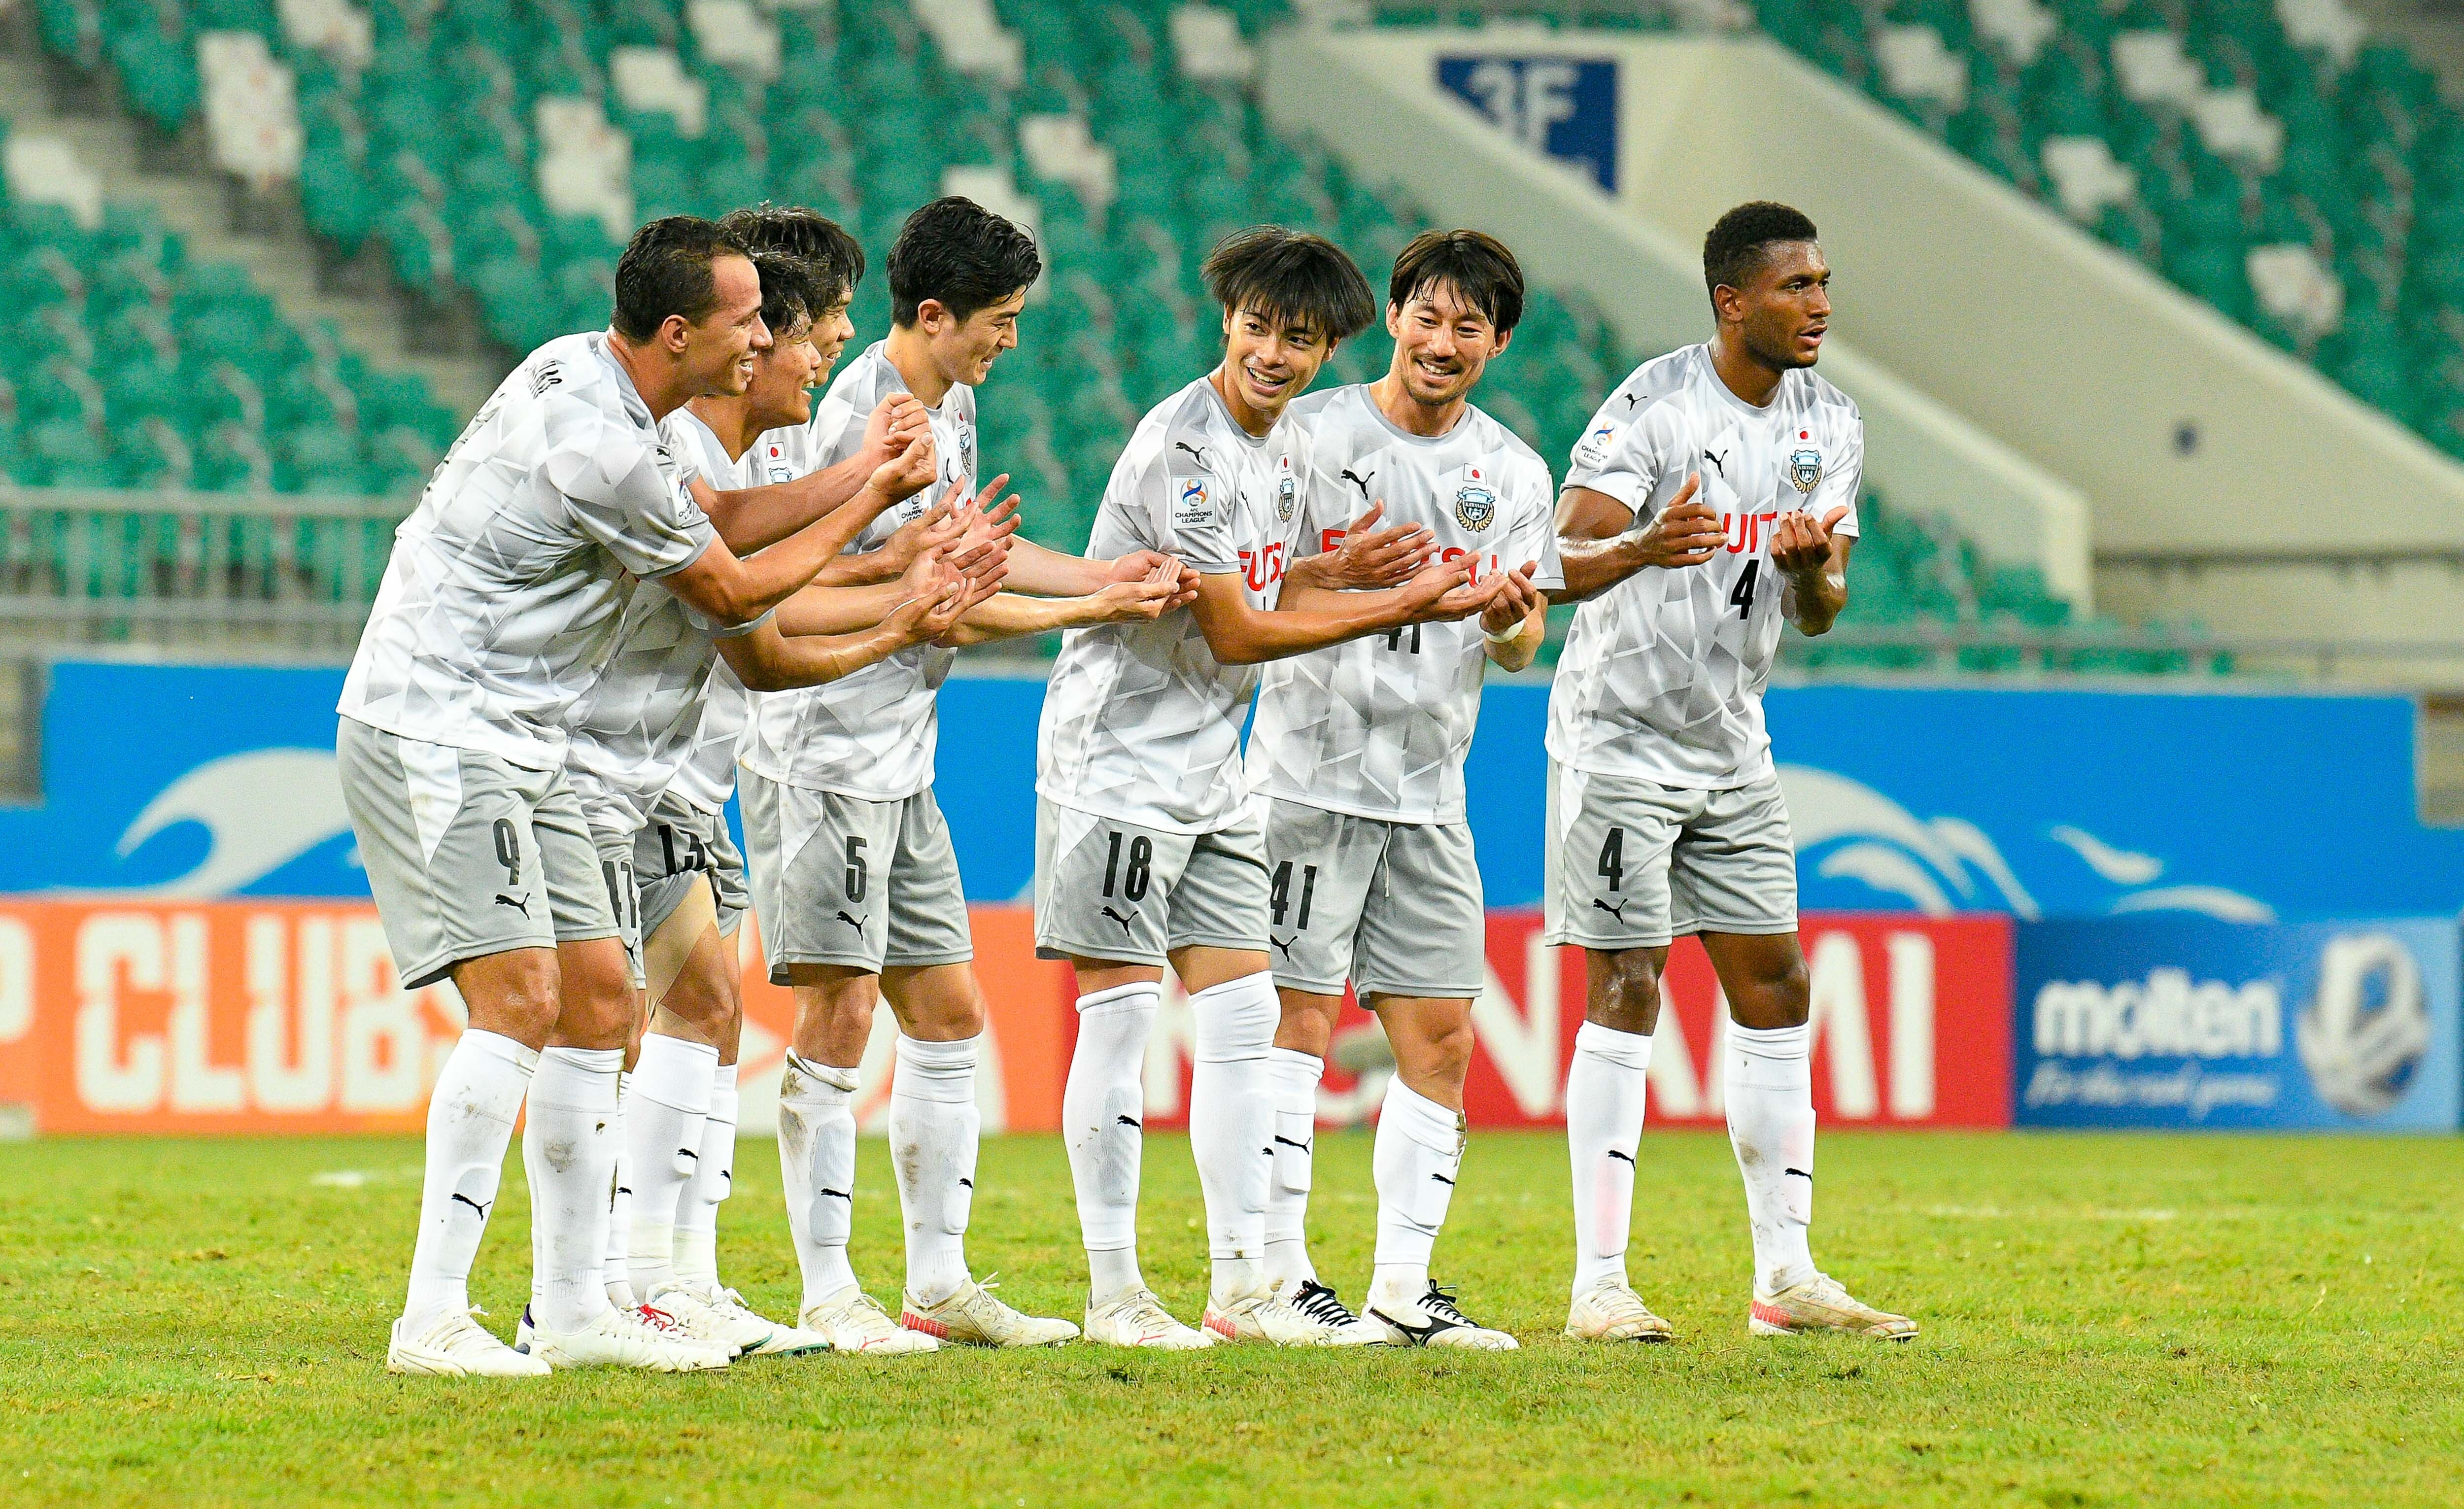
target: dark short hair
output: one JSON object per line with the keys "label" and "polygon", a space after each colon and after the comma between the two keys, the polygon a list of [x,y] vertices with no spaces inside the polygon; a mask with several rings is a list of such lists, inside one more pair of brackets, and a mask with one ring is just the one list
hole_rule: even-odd
{"label": "dark short hair", "polygon": [[750,255],[748,246],[715,223],[696,216],[671,216],[649,221],[637,230],[616,266],[613,329],[629,340],[649,340],[669,317],[679,316],[695,324],[719,307],[713,264],[722,255]]}
{"label": "dark short hair", "polygon": [[1336,342],[1360,332],[1376,317],[1373,295],[1361,271],[1341,249],[1318,235],[1268,224],[1233,232],[1216,244],[1200,268],[1211,296],[1229,314],[1249,308],[1278,322],[1301,322]]}
{"label": "dark short hair", "polygon": [[1715,294],[1719,285],[1742,289],[1763,259],[1767,248],[1779,243],[1812,242],[1819,238],[1814,222],[1802,212],[1785,205],[1762,200],[1740,205],[1722,215],[1706,234],[1703,252],[1706,293]]}
{"label": "dark short hair", "polygon": [[721,229],[734,234],[756,252],[779,252],[807,262],[817,301],[806,310],[814,314],[851,297],[867,270],[867,257],[858,240],[835,220],[804,207],[783,207],[765,201],[758,207],[731,211],[717,222]]}
{"label": "dark short hair", "polygon": [[934,300],[959,321],[1031,286],[1043,271],[1043,260],[1033,239],[1023,228],[964,197],[949,196],[926,204],[908,216],[891,251],[887,261],[893,325],[912,326],[917,318],[922,301]]}
{"label": "dark short hair", "polygon": [[1390,304],[1398,308],[1436,284],[1452,288],[1457,296],[1488,321],[1500,336],[1511,331],[1521,318],[1525,303],[1525,279],[1514,254],[1499,239],[1475,230],[1425,230],[1405,247],[1395,263],[1389,290]]}
{"label": "dark short hair", "polygon": [[817,276],[815,264],[783,252],[757,248],[751,254],[761,284],[761,319],[774,335],[780,336],[836,302],[832,285],[826,285]]}

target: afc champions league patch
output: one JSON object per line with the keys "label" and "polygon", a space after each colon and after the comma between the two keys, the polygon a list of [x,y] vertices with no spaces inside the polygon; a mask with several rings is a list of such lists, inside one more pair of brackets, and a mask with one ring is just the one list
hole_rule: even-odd
{"label": "afc champions league patch", "polygon": [[1193,525],[1206,523],[1210,516],[1208,487],[1203,478],[1187,478],[1178,480],[1174,517],[1176,524]]}
{"label": "afc champions league patch", "polygon": [[1466,479],[1456,494],[1454,514],[1463,529],[1475,533],[1483,531],[1494,520],[1497,510],[1497,494],[1485,483],[1480,468],[1469,468]]}
{"label": "afc champions league patch", "polygon": [[1287,455],[1279,459],[1280,475],[1277,486],[1275,506],[1278,521],[1288,524],[1295,515],[1297,492],[1296,479],[1291,475],[1291,459]]}
{"label": "afc champions league patch", "polygon": [[[1789,457],[1789,477],[1793,487],[1802,494],[1810,494],[1823,478],[1823,460],[1820,449],[1808,446],[1793,450]],[[1808,432],[1800,431],[1800,440],[1808,438]]]}

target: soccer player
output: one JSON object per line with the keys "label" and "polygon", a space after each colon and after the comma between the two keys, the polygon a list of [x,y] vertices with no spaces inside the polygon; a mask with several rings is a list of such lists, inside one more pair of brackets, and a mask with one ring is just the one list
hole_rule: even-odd
{"label": "soccer player", "polygon": [[[699,886],[703,867],[723,875],[735,850],[716,816],[662,804],[700,742],[727,738],[742,724],[735,690],[747,683],[771,689],[823,683],[947,631],[966,606],[994,590],[946,576],[934,551],[896,587],[871,590],[869,632],[834,638],[804,635],[797,619],[806,601],[863,589],[806,588],[767,622],[722,633],[668,592],[636,592],[601,675],[571,715],[567,773],[593,832],[611,902],[635,954],[637,982],[649,983],[640,937],[656,934],[684,901],[678,878]],[[707,965],[726,975],[721,944],[734,924],[707,903],[687,914],[684,937],[666,939],[656,999],[667,996],[705,927],[713,932],[705,970],[649,1026],[619,1108],[625,1133],[609,1229],[607,1281],[611,1302],[627,1308],[643,1300],[693,1336],[758,1353],[820,1349],[827,1340],[763,1320],[716,1280],[715,1254],[696,1243],[682,1279],[671,1268],[677,1204],[706,1158],[723,1173],[732,1159],[734,1114],[710,1115],[722,1069],[731,1091],[741,1000],[726,982],[708,979]],[[816,307],[828,329],[840,329],[860,253],[835,226],[814,215],[826,260],[792,254],[759,218],[721,223],[754,250],[772,345],[758,356],[744,395],[696,398],[663,421],[660,432],[684,475],[736,485],[759,435],[806,421],[823,357],[811,339]],[[929,439],[921,436],[866,483],[880,498],[832,514],[830,534],[842,543],[934,475]],[[769,449],[793,445],[802,428],[786,431]],[[725,500],[704,480],[714,509],[725,513]],[[711,696],[722,664],[728,684]]]}
{"label": "soccer player", "polygon": [[[1308,427],[1287,412],[1332,350],[1373,317],[1372,295],[1356,266],[1324,238],[1263,226],[1226,237],[1203,265],[1227,342],[1221,363],[1148,412],[1114,467],[1094,525],[1090,552],[1151,550],[1178,556],[1201,574],[1198,596],[1186,616],[1070,631],[1051,675],[1040,728],[1035,908],[1038,952],[1069,960],[1077,973],[1079,1030],[1065,1094],[1065,1128],[1091,1274],[1086,1334],[1110,1344],[1186,1350],[1221,1339],[1308,1345],[1379,1340],[1358,1327],[1337,1330],[1302,1314],[1267,1285],[1263,1266],[1273,1116],[1268,1054],[1281,1014],[1267,959],[1270,891],[1261,821],[1248,805],[1240,750],[1241,722],[1263,663],[1373,635],[1481,614],[1506,586],[1503,573],[1473,584],[1478,558],[1426,565],[1397,589],[1344,593],[1322,555],[1293,562],[1315,490]],[[1143,1104],[1139,1075],[1167,962],[1189,992],[1198,1035],[1189,1125],[1205,1201],[1213,1277],[1201,1331],[1174,1320],[1143,1282],[1134,1249]]]}
{"label": "soccer player", "polygon": [[[821,690],[761,696],[742,752],[742,787],[755,905],[771,978],[793,989],[798,1016],[781,1094],[780,1154],[805,1294],[800,1323],[842,1350],[898,1355],[935,1349],[941,1341],[1001,1346],[1057,1344],[1078,1334],[1070,1322],[1022,1315],[973,1279],[963,1255],[979,1138],[975,1082],[985,1012],[974,972],[966,904],[950,838],[933,792],[937,694],[957,645],[1119,619],[1151,620],[1185,596],[1178,565],[1151,551],[1089,561],[1012,541],[1006,584],[1052,601],[1007,593],[971,611],[943,645],[913,647]],[[833,463],[862,441],[861,417],[891,394],[908,394],[926,407],[943,477],[957,484],[976,470],[975,388],[1016,339],[1016,321],[1042,260],[1024,230],[959,197],[927,204],[907,220],[889,256],[893,329],[841,372],[811,424],[814,458]],[[847,1258],[856,1150],[853,1099],[877,1001],[886,995],[899,1024],[889,1131],[905,1221],[908,1273],[898,1323],[861,1289]],[[895,565],[883,544],[924,508],[920,498],[877,520],[824,580],[875,580]]]}
{"label": "soccer player", "polygon": [[1366,1327],[1394,1344],[1510,1350],[1513,1337],[1471,1322],[1429,1277],[1429,1259],[1461,1168],[1463,1095],[1472,1039],[1471,1005],[1485,984],[1484,897],[1465,813],[1463,762],[1475,730],[1485,664],[1517,671],[1531,663],[1546,630],[1545,591],[1560,588],[1549,468],[1512,432],[1468,402],[1489,361],[1506,350],[1524,305],[1524,279],[1510,250],[1478,230],[1427,231],[1406,247],[1393,268],[1384,320],[1395,348],[1383,378],[1300,398],[1290,411],[1309,430],[1318,475],[1340,486],[1312,493],[1310,529],[1342,534],[1345,507],[1381,502],[1386,522],[1419,527],[1443,558],[1473,558],[1507,584],[1478,621],[1414,625],[1272,663],[1265,672],[1246,764],[1270,867],[1269,938],[1282,1014],[1271,1055],[1276,1120],[1265,1254],[1268,1282],[1307,1318],[1334,1328],[1360,1324],[1310,1264],[1305,1233],[1317,1090],[1347,979],[1385,1029],[1397,1061],[1381,1104],[1373,1164],[1379,1204],[1375,1271],[1366,1301]]}
{"label": "soccer player", "polygon": [[1829,269],[1812,221],[1792,208],[1758,201],[1730,209],[1706,234],[1704,270],[1716,322],[1711,339],[1644,363],[1603,404],[1574,452],[1557,513],[1567,598],[1581,601],[1551,689],[1549,734],[1547,940],[1586,950],[1587,1007],[1565,1093],[1578,1251],[1566,1335],[1585,1341],[1662,1341],[1670,1329],[1631,1289],[1623,1258],[1662,966],[1674,936],[1698,935],[1729,1002],[1723,1083],[1730,1135],[1745,1183],[1755,1261],[1749,1327],[1757,1336],[1830,1329],[1902,1340],[1916,1324],[1859,1302],[1814,1266],[1808,1244],[1814,1169],[1807,974],[1798,941],[1794,853],[1760,699],[1786,618],[1809,635],[1825,632],[1844,607],[1864,442],[1857,405],[1812,370],[1830,318]]}
{"label": "soccer player", "polygon": [[[450,449],[398,537],[339,702],[338,764],[360,851],[406,987],[451,978],[468,1007],[468,1028],[442,1068],[430,1105],[420,1221],[404,1313],[392,1328],[387,1367],[402,1372],[515,1376],[594,1363],[678,1370],[725,1366],[728,1350],[683,1339],[607,1302],[601,1276],[619,1068],[635,1003],[630,970],[583,818],[564,774],[565,716],[589,685],[639,579],[653,579],[718,626],[750,624],[810,580],[833,549],[818,526],[739,560],[684,488],[657,437],[658,421],[695,395],[742,392],[768,337],[757,273],[741,244],[704,220],[674,216],[643,226],[620,258],[611,329],[557,339],[532,354],[501,384]],[[466,1279],[497,1189],[504,1146],[527,1098],[525,1146],[540,1282],[530,1352],[517,1354],[471,1320]]]}

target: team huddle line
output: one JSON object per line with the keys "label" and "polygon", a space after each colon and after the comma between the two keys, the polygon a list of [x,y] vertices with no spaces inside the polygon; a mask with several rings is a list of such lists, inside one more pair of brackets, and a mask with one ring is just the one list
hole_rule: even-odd
{"label": "team huddle line", "polygon": [[[1227,236],[1205,260],[1224,356],[1144,416],[1112,469],[1083,556],[1026,541],[998,459],[978,457],[977,389],[1019,335],[1043,257],[1025,230],[962,198],[916,209],[888,253],[891,329],[843,363],[866,253],[828,217],[779,206],[645,224],[619,260],[611,326],[549,341],[506,378],[446,454],[398,539],[340,700],[339,761],[358,847],[406,986],[451,978],[470,1014],[431,1097],[418,1232],[387,1366],[399,1373],[515,1377],[591,1365],[701,1371],[757,1353],[927,1352],[947,1345],[1517,1346],[1430,1274],[1464,1153],[1463,1102],[1485,915],[1463,787],[1485,668],[1531,665],[1552,603],[1580,603],[1555,674],[1549,723],[1547,939],[1585,950],[1591,986],[1565,1092],[1576,1243],[1565,1336],[1585,1343],[1667,1341],[1624,1269],[1661,971],[1674,937],[1700,936],[1730,1003],[1724,1084],[1753,1243],[1749,1331],[1913,1337],[1914,1323],[1857,1301],[1810,1257],[1815,1118],[1793,847],[1760,704],[1784,621],[1820,634],[1845,606],[1863,446],[1856,405],[1812,372],[1832,309],[1815,227],[1783,205],[1741,205],[1705,238],[1712,338],[1641,365],[1602,403],[1562,476],[1469,398],[1523,314],[1524,273],[1504,243],[1472,230],[1424,233],[1397,256],[1382,304],[1351,258],[1320,236],[1266,226]],[[973,1277],[963,1249],[979,1170],[976,1082],[985,1017],[951,834],[935,798],[936,691],[964,645],[1059,631],[1037,744],[1035,945],[1076,972],[1078,1027],[1062,1112],[1089,1277],[1083,1324],[1017,1311]],[[753,909],[769,977],[795,997],[777,1144],[803,1300],[792,1325],[757,1314],[718,1275],[715,1236],[737,1146],[739,921]],[[1319,1078],[1347,990],[1380,1019],[1396,1058],[1376,1122],[1375,1265],[1356,1311],[1311,1266],[1306,1231]],[[1177,1319],[1145,1283],[1135,1256],[1146,1047],[1168,969],[1187,991],[1197,1032],[1188,1116],[1213,1271],[1199,1324]],[[885,998],[898,1024],[888,1124],[908,1259],[896,1315],[869,1296],[850,1265],[859,1064]],[[517,1118],[533,1207],[532,1292],[510,1346],[474,1319],[468,1283]],[[1382,320],[1393,356],[1375,382],[1308,392],[1331,352]]]}

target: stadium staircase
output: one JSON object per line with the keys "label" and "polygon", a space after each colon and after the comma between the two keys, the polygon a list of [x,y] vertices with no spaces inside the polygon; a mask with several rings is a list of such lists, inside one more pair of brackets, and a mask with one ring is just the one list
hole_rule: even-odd
{"label": "stadium staircase", "polygon": [[[1392,189],[1353,180],[1318,142],[1269,129],[1249,94],[1258,32],[1287,12],[1261,0],[1217,8],[1152,0],[842,0],[834,7],[758,9],[746,0],[456,0],[451,6],[376,0],[32,0],[54,66],[106,82],[150,133],[244,135],[236,158],[277,194],[296,184],[297,211],[330,269],[382,260],[421,327],[479,330],[502,362],[555,333],[605,323],[621,239],[641,217],[678,211],[713,213],[766,197],[822,204],[852,225],[878,261],[907,210],[940,191],[964,191],[1036,225],[1051,263],[1024,345],[987,384],[984,445],[1018,473],[1042,539],[1080,548],[1113,455],[1142,410],[1215,360],[1217,335],[1196,269],[1224,230],[1266,219],[1325,230],[1375,270],[1429,220]],[[432,441],[451,435],[451,419],[394,419],[419,407],[405,385],[355,363],[328,331],[291,331],[226,274],[187,268],[173,237],[146,237],[142,209],[106,208],[100,230],[28,209],[11,265],[149,266],[169,338],[143,343],[175,371],[182,332],[231,301],[239,369],[268,400],[263,465],[229,462],[227,418],[194,426],[103,391],[73,414],[78,441],[56,429],[20,480],[146,482],[168,475],[104,448],[103,434],[138,458],[163,427],[221,442],[191,486],[275,488],[321,473],[397,492],[415,470],[373,441],[405,428]],[[1790,659],[1810,668],[2154,672],[2232,668],[2186,631],[2078,622],[2032,568],[1989,564],[1947,524],[1902,515],[1869,496],[1855,602],[1836,641],[1791,644]],[[1637,361],[1585,299],[1540,291],[1482,401],[1557,465],[1601,396]],[[1338,350],[1326,382],[1366,379],[1383,345],[1374,338]],[[331,455],[337,387],[378,416]],[[859,296],[858,328],[883,328],[888,295],[877,273]],[[99,335],[126,301],[89,297],[84,324]],[[223,377],[163,387],[213,404]],[[165,558],[134,530],[130,559]],[[253,80],[241,103],[227,85],[235,73]]]}

